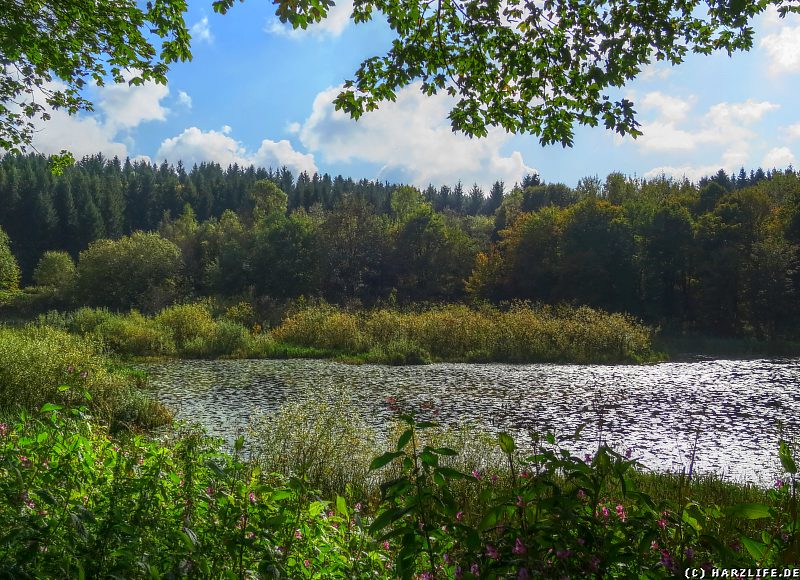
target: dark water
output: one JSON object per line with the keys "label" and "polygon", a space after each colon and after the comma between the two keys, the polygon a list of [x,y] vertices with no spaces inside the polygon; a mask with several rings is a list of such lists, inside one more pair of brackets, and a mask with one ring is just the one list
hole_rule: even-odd
{"label": "dark water", "polygon": [[147,365],[155,395],[183,418],[201,422],[211,433],[229,439],[245,429],[251,415],[275,409],[288,400],[325,397],[333,390],[344,389],[371,424],[381,428],[392,415],[385,400],[391,395],[410,408],[431,402],[445,423],[477,422],[490,429],[514,431],[522,439],[531,430],[567,433],[586,423],[584,438],[587,451],[600,434],[620,450],[629,448],[648,468],[678,470],[689,466],[693,444],[697,436],[695,471],[716,472],[737,481],[770,482],[778,473],[777,447],[780,427],[789,437],[800,435],[800,359],[764,359],[667,363],[645,366],[440,364],[418,367],[353,366],[318,360],[291,360],[179,361]]}

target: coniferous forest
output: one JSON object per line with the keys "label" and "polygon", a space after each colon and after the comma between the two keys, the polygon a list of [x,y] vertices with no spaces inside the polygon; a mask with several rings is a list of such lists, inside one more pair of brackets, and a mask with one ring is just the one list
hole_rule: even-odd
{"label": "coniferous forest", "polygon": [[7,291],[28,287],[8,301],[10,309],[27,315],[45,310],[86,305],[154,312],[170,304],[210,297],[247,300],[264,309],[303,296],[348,306],[475,301],[585,305],[612,312],[627,312],[667,332],[788,339],[797,338],[798,245],[800,241],[800,177],[792,170],[720,172],[694,183],[667,178],[639,179],[617,174],[581,179],[575,188],[529,176],[519,184],[495,183],[489,192],[462,183],[423,190],[393,184],[259,168],[202,164],[192,168],[91,156],[55,176],[44,155],[6,156],[0,164],[0,222],[20,271],[4,266],[2,287]]}

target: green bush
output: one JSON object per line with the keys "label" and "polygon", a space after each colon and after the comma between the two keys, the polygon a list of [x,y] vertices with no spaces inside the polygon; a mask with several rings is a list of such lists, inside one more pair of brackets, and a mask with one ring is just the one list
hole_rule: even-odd
{"label": "green bush", "polygon": [[141,395],[133,382],[120,373],[108,371],[108,360],[100,354],[98,344],[53,328],[29,326],[22,329],[0,328],[0,409],[6,413],[20,409],[37,410],[45,403],[65,403],[67,395],[58,388],[63,385],[74,385],[89,392],[92,398],[90,411],[100,418],[115,425],[156,426],[170,421],[169,413],[161,406]]}
{"label": "green bush", "polygon": [[152,319],[146,317],[135,310],[126,315],[113,315],[96,327],[92,334],[102,340],[103,344],[115,353],[128,355],[147,356],[158,356],[171,355],[176,352],[176,347],[170,331],[162,326]]}
{"label": "green bush", "polygon": [[189,342],[204,341],[209,340],[215,332],[215,324],[208,305],[203,303],[187,304],[169,306],[158,313],[154,319],[156,324],[168,330],[178,350],[183,349]]}

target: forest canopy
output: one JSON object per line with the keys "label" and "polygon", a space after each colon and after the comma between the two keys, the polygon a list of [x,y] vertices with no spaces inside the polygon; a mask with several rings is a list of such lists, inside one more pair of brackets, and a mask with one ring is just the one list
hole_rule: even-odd
{"label": "forest canopy", "polygon": [[[752,18],[773,5],[781,15],[800,9],[797,3],[784,0],[680,0],[638,1],[508,0],[500,3],[477,0],[404,1],[366,0],[355,3],[351,17],[357,23],[383,18],[395,35],[389,52],[365,59],[334,102],[355,119],[386,101],[394,101],[398,90],[418,80],[428,96],[444,90],[458,99],[449,116],[453,129],[471,136],[485,136],[490,126],[538,136],[542,143],[572,144],[575,125],[602,125],[621,134],[639,135],[633,102],[619,96],[617,91],[655,60],[677,65],[690,53],[749,50],[753,44]],[[0,0],[0,148],[14,153],[30,145],[35,125],[49,119],[51,109],[62,109],[72,114],[93,108],[82,89],[90,82],[165,83],[170,64],[191,58],[190,35],[185,22],[186,0],[153,0],[144,5],[131,0],[49,0]],[[285,22],[304,28],[326,18],[333,0],[276,0],[276,14]],[[212,6],[223,14],[232,8],[236,0],[218,0]]]}

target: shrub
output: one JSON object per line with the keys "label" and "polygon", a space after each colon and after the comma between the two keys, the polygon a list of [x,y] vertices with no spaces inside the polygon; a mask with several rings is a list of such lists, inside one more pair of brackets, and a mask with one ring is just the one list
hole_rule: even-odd
{"label": "shrub", "polygon": [[126,315],[113,315],[96,327],[93,332],[111,351],[119,354],[145,356],[157,356],[170,355],[176,352],[175,344],[170,332],[152,319],[146,317],[135,310]]}
{"label": "shrub", "polygon": [[75,263],[67,252],[59,251],[47,251],[41,257],[34,271],[33,276],[35,283],[40,286],[50,287],[61,293],[71,290],[76,280],[77,275]]}
{"label": "shrub", "polygon": [[205,341],[211,338],[215,331],[215,324],[208,305],[203,303],[191,304],[174,305],[164,309],[155,316],[155,323],[170,332],[172,339],[179,350],[183,349],[190,341]]}
{"label": "shrub", "polygon": [[108,360],[99,353],[97,344],[88,339],[75,336],[53,328],[29,326],[22,329],[0,328],[0,409],[9,412],[19,409],[37,410],[47,402],[66,403],[68,394],[58,389],[63,385],[74,385],[89,392],[92,398],[90,410],[100,418],[116,425],[135,423],[153,425],[169,422],[169,414],[159,405],[152,402],[139,393],[132,382],[120,373],[108,371]]}

